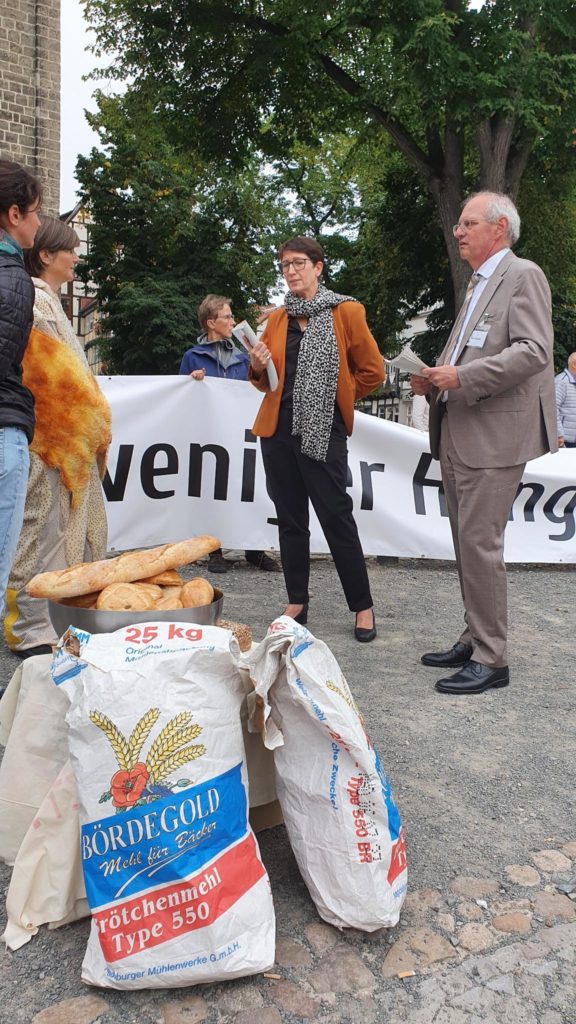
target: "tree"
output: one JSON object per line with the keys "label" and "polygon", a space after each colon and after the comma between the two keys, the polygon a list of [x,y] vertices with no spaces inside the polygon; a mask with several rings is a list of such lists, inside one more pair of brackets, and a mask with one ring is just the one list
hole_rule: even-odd
{"label": "tree", "polygon": [[339,290],[353,294],[366,305],[368,320],[376,337],[387,353],[397,347],[396,337],[405,327],[408,320],[425,310],[438,306],[441,312],[441,322],[436,327],[436,331],[451,320],[452,294],[448,261],[439,224],[436,218],[432,199],[415,172],[387,140],[376,140],[366,145],[357,172],[358,187],[361,197],[362,214],[357,238],[336,281]]}
{"label": "tree", "polygon": [[121,98],[98,97],[98,112],[90,119],[99,132],[103,147],[78,160],[78,175],[92,219],[89,251],[82,275],[95,283],[106,329],[100,348],[110,371],[138,373],[176,373],[183,352],[197,337],[196,307],[206,293],[215,292],[229,296],[241,317],[253,303],[265,302],[277,275],[274,252],[280,214],[270,195],[266,178],[251,166],[232,176],[223,168],[200,159],[191,146],[179,150],[167,141],[161,120],[143,91],[129,89]]}
{"label": "tree", "polygon": [[[388,143],[379,142],[364,150],[363,159],[357,166],[357,181],[363,213],[357,240],[336,283],[341,290],[354,292],[365,304],[377,337],[389,352],[393,346],[395,337],[404,327],[407,320],[427,309],[433,309],[428,318],[428,330],[412,343],[428,362],[443,347],[454,318],[453,299],[448,261],[432,200],[417,174]],[[515,251],[521,256],[537,261],[545,271],[552,288],[557,364],[563,365],[576,343],[576,174],[571,153],[564,162],[542,145],[536,151],[521,184],[519,202],[522,215],[522,233]]]}
{"label": "tree", "polygon": [[319,0],[172,0],[143,4],[141,0],[84,0],[87,16],[96,33],[96,51],[116,54],[110,77],[134,77],[136,87],[155,87],[156,103],[174,140],[192,133],[210,153],[240,164],[250,146],[259,146],[272,159],[289,155],[293,138],[310,145],[334,129],[356,131],[371,124],[374,132],[389,137],[431,195],[442,231],[457,302],[461,301],[468,272],[458,255],[452,232],[464,195],[473,187],[507,191],[515,198],[535,148],[553,139],[563,153],[571,147],[576,89],[576,8],[571,0],[487,0],[479,11],[471,9],[468,0]]}
{"label": "tree", "polygon": [[543,152],[533,163],[522,184],[520,200],[523,217],[521,240],[516,249],[519,255],[537,259],[546,274],[552,288],[555,343],[555,364],[557,372],[566,365],[568,355],[576,349],[576,170],[571,159],[564,166],[550,153]]}

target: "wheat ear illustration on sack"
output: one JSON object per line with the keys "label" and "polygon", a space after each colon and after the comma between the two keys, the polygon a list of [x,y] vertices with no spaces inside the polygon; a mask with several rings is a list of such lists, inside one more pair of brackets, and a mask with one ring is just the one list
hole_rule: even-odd
{"label": "wheat ear illustration on sack", "polygon": [[326,687],[337,694],[344,701],[357,717],[367,742],[369,749],[373,746],[371,739],[366,729],[364,718],[359,709],[356,703],[345,678],[343,674],[340,675],[340,685],[338,685],[329,678],[326,682]]}
{"label": "wheat ear illustration on sack", "polygon": [[363,717],[358,707],[350,690],[346,680],[342,674],[340,681],[340,687],[329,678],[326,682],[326,687],[339,695],[357,716],[363,726]]}
{"label": "wheat ear illustration on sack", "polygon": [[145,760],[140,760],[142,749],[157,721],[160,714],[160,708],[151,708],[143,714],[127,739],[120,730],[108,716],[97,710],[90,711],[90,719],[106,736],[116,757],[118,769],[111,778],[110,788],[101,795],[99,802],[103,803],[111,800],[118,814],[133,807],[146,804],[170,794],[176,789],[192,785],[192,780],[185,778],[170,782],[168,777],[186,764],[206,754],[205,745],[192,743],[202,731],[202,726],[192,723],[192,712],[184,711],[173,717],[162,729],[151,744]]}

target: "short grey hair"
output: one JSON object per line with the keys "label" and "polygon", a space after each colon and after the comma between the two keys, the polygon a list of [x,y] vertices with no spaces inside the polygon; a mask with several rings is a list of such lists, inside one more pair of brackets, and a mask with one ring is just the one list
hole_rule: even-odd
{"label": "short grey hair", "polygon": [[572,364],[576,366],[576,352],[572,352],[568,357],[567,363],[570,368],[571,363]]}
{"label": "short grey hair", "polygon": [[486,212],[486,217],[489,222],[494,223],[501,217],[505,217],[508,222],[508,228],[507,237],[511,247],[517,242],[520,236],[520,217],[517,209],[511,198],[505,194],[494,192],[488,190],[484,190],[472,194],[467,198],[463,204],[464,207],[471,199],[479,197],[487,197],[489,200]]}

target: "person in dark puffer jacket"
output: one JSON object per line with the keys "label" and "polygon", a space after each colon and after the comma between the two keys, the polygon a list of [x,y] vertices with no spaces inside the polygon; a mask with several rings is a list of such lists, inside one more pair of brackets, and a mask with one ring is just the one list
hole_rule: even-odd
{"label": "person in dark puffer jacket", "polygon": [[42,195],[41,183],[31,172],[17,163],[0,159],[0,616],[3,610],[7,581],[22,525],[29,467],[29,446],[34,434],[34,398],[22,382],[22,361],[33,321],[34,287],[24,265],[23,250],[32,246],[40,221],[38,213]]}

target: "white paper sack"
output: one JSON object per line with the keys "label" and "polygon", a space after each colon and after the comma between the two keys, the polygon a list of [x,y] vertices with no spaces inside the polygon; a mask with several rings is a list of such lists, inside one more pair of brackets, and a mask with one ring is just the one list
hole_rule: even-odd
{"label": "white paper sack", "polygon": [[26,833],[16,858],[6,898],[6,927],[2,937],[9,949],[17,950],[32,938],[38,931],[39,924],[48,921],[51,928],[56,928],[88,916],[90,912],[86,899],[79,856],[68,856],[67,851],[78,848],[77,789],[69,761],[60,772],[34,817],[33,823]]}
{"label": "white paper sack", "polygon": [[91,635],[70,629],[75,655],[60,649],[52,666],[53,679],[71,700],[67,718],[71,761],[79,791],[82,863],[92,925],[81,977],[90,984],[122,989],[184,986],[233,978],[263,971],[273,963],[275,923],[269,883],[248,818],[247,776],[239,711],[245,694],[238,666],[239,650],[231,634],[215,627],[179,623],[157,622],[131,625],[112,634]]}
{"label": "white paper sack", "polygon": [[272,624],[264,641],[244,659],[257,690],[248,697],[253,728],[263,729],[265,744],[274,750],[277,790],[291,844],[300,869],[320,916],[332,925],[372,931],[397,924],[408,884],[404,840],[399,815],[392,800],[390,788],[341,669],[327,646],[290,618],[281,617]]}

